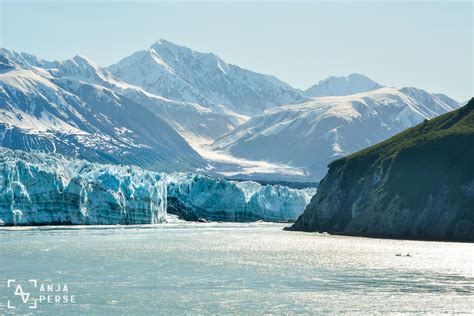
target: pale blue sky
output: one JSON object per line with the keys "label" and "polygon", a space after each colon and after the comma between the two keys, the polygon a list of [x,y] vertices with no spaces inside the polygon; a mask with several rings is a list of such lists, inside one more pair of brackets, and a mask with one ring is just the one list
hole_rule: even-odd
{"label": "pale blue sky", "polygon": [[344,75],[354,72],[362,73],[383,84],[396,87],[415,86],[434,92],[442,92],[462,102],[473,95],[473,6],[471,1],[457,2],[317,2],[195,2],[122,2],[105,1],[45,2],[9,1],[1,0],[0,46],[30,53],[46,59],[66,59],[78,54],[84,55],[104,66],[113,63],[135,51],[147,48],[160,37],[199,51],[214,52],[226,61],[255,71],[272,74],[298,88],[306,88],[330,75]]}

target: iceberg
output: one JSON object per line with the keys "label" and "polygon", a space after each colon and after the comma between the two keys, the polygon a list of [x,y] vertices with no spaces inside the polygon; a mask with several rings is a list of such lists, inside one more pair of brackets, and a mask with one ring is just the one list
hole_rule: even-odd
{"label": "iceberg", "polygon": [[252,221],[256,220],[273,221],[294,221],[303,211],[317,190],[313,188],[298,190],[278,185],[261,185],[253,181],[236,182],[190,173],[176,173],[168,174],[149,171],[133,166],[99,164],[52,154],[17,151],[1,148],[0,153],[0,225],[66,225],[158,224],[177,217],[187,220]]}

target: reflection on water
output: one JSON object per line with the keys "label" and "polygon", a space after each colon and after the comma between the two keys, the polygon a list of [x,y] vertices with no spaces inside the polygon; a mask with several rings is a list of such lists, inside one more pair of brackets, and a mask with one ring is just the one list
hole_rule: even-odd
{"label": "reflection on water", "polygon": [[474,299],[473,244],[388,240],[334,236],[282,231],[284,225],[263,223],[249,224],[171,224],[154,226],[5,228],[0,230],[0,313],[8,313],[5,303],[13,295],[6,285],[7,279],[25,280],[32,279],[69,285],[69,292],[76,295],[78,303],[66,305],[43,304],[38,307],[38,312],[72,314],[94,313],[98,314],[123,313],[250,313],[329,313],[338,312],[355,313],[380,312],[435,313],[446,312],[473,313]]}

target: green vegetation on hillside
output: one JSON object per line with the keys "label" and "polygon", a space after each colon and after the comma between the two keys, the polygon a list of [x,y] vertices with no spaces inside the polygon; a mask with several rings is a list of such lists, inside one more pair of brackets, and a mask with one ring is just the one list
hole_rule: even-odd
{"label": "green vegetation on hillside", "polygon": [[331,163],[326,177],[321,181],[318,193],[295,224],[291,229],[366,236],[445,240],[474,240],[474,97],[464,107],[420,124],[401,133],[383,142]]}
{"label": "green vegetation on hillside", "polygon": [[444,137],[457,136],[466,137],[474,135],[474,97],[465,106],[457,110],[445,114],[431,120],[426,120],[420,124],[396,135],[383,142],[367,148],[348,156],[332,162],[329,167],[343,164],[352,159],[357,159],[374,157],[384,159],[392,157],[402,150],[414,146],[418,146],[431,141],[436,141]]}
{"label": "green vegetation on hillside", "polygon": [[346,164],[346,179],[361,178],[367,173],[367,169],[372,170],[381,167],[389,170],[389,177],[378,190],[389,193],[387,199],[391,198],[394,194],[398,194],[402,197],[403,205],[409,207],[419,207],[424,201],[420,198],[438,191],[439,185],[444,185],[450,189],[449,199],[457,199],[463,190],[457,186],[474,180],[474,97],[467,105],[457,110],[424,122],[397,135],[383,142],[331,163],[330,168]]}

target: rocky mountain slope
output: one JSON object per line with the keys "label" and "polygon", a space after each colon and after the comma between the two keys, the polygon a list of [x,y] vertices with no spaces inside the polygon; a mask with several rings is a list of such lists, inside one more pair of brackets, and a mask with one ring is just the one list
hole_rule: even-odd
{"label": "rocky mountain slope", "polygon": [[48,61],[39,59],[34,56],[4,49],[0,49],[0,55],[6,60],[14,63],[24,68],[43,72],[52,78],[74,80],[104,87],[128,98],[145,107],[167,123],[185,138],[194,138],[214,139],[246,121],[247,117],[235,113],[221,106],[217,106],[213,108],[207,108],[196,103],[171,100],[149,92],[138,86],[126,83],[114,77],[106,70],[100,67],[88,58],[81,56],[76,56],[70,59],[62,61]]}
{"label": "rocky mountain slope", "polygon": [[313,231],[362,236],[419,239],[474,241],[474,98],[468,104],[461,108],[431,120],[426,121],[391,138],[386,141],[331,163],[327,174],[320,184],[318,192],[304,213],[290,229],[294,230]]}
{"label": "rocky mountain slope", "polygon": [[306,169],[309,179],[319,180],[326,172],[328,163],[336,158],[344,156],[379,142],[420,122],[458,108],[459,104],[445,96],[433,94],[414,88],[381,88],[369,92],[337,97],[320,97],[294,104],[273,108],[253,118],[217,140],[213,145],[213,149],[227,152],[237,157],[287,164],[291,166]]}
{"label": "rocky mountain slope", "polygon": [[147,91],[169,99],[197,103],[211,109],[221,105],[232,111],[240,114],[251,115],[259,113],[268,108],[293,102],[302,98],[301,92],[276,78],[272,76],[257,73],[226,63],[215,54],[197,52],[162,39],[153,44],[149,49],[137,52],[123,59],[117,63],[107,68],[114,76],[124,81],[141,87]]}
{"label": "rocky mountain slope", "polygon": [[[149,92],[138,86],[128,84],[114,77],[106,70],[100,67],[85,57],[77,56],[68,60],[54,62],[54,68],[46,68],[53,76],[61,78],[75,79],[89,83],[100,85],[112,90],[144,106],[175,129],[179,133],[184,137],[213,139],[231,130],[242,123],[247,120],[247,117],[235,113],[223,107],[216,106],[211,108],[208,108],[196,103],[172,100]],[[50,66],[51,62],[43,62],[42,66]]]}
{"label": "rocky mountain slope", "polygon": [[[36,150],[61,153],[70,156],[83,158],[91,161],[126,164],[133,164],[152,169],[193,170],[207,166],[207,162],[200,157],[178,133],[144,106],[103,86],[73,79],[78,73],[70,73],[71,78],[55,76],[45,69],[33,65],[40,61],[29,55],[15,56],[3,49],[0,62],[0,145],[13,149]],[[96,72],[89,72],[90,76],[95,76]]]}

